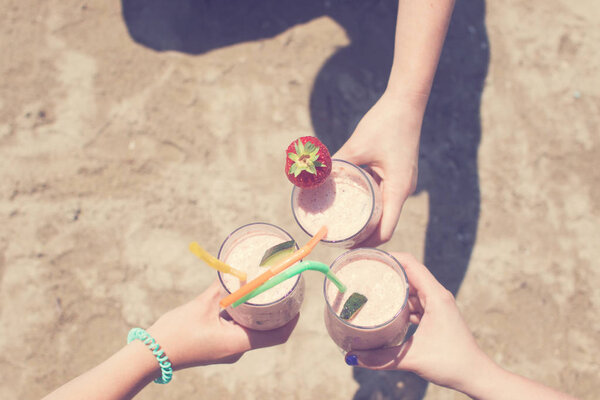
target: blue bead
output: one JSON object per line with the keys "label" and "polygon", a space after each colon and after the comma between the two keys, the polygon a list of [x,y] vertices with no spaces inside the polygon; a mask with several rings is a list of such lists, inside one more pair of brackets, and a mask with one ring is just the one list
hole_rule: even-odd
{"label": "blue bead", "polygon": [[358,365],[358,357],[355,355],[347,355],[345,358],[345,360],[346,364],[350,366],[354,366]]}

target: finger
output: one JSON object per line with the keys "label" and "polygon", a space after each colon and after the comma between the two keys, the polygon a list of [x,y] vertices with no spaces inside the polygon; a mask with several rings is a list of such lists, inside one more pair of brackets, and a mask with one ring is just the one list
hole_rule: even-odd
{"label": "finger", "polygon": [[415,314],[422,315],[424,311],[424,310],[420,301],[418,297],[416,296],[409,296],[408,300],[409,310],[411,314]]}
{"label": "finger", "polygon": [[261,331],[249,329],[236,324],[231,326],[236,330],[235,334],[241,349],[240,351],[248,351],[254,349],[268,347],[283,344],[289,339],[299,319],[299,314],[285,325],[279,328],[267,331]]}
{"label": "finger", "polygon": [[421,307],[425,307],[425,300],[427,296],[431,296],[441,291],[445,290],[442,285],[438,282],[428,269],[424,265],[417,261],[415,257],[407,253],[391,253],[399,262],[404,267],[409,283],[409,285],[414,287],[421,303]]}
{"label": "finger", "polygon": [[[418,297],[417,289],[412,285],[410,285],[409,288],[409,296],[414,296]],[[404,265],[403,266],[404,268]]]}
{"label": "finger", "polygon": [[362,168],[373,178],[378,187],[380,186],[383,180],[382,176],[384,175],[383,170],[379,167],[375,165],[368,165],[364,164],[360,167]]}
{"label": "finger", "polygon": [[410,370],[409,367],[410,363],[407,357],[413,342],[412,337],[401,345],[392,347],[373,350],[352,351],[347,354],[345,358],[347,364],[375,370],[396,370],[401,369]]}
{"label": "finger", "polygon": [[388,242],[391,238],[396,228],[402,206],[398,209],[391,209],[387,208],[384,202],[381,220],[375,231],[364,241],[356,245],[355,247],[377,247],[382,244]]}
{"label": "finger", "polygon": [[[382,215],[376,231],[360,246],[375,247],[390,240],[395,230],[399,220],[403,206],[410,193],[409,190],[402,189],[407,185],[402,181],[386,175],[378,184],[382,198]],[[383,171],[377,174],[381,175]]]}
{"label": "finger", "polygon": [[387,179],[383,181],[381,186],[382,194],[383,211],[379,228],[379,235],[382,242],[386,242],[390,240],[395,230],[404,204],[409,194],[408,191],[402,190],[402,183],[394,180]]}
{"label": "finger", "polygon": [[199,295],[194,300],[202,303],[207,302],[212,305],[218,305],[218,302],[221,296],[221,290],[220,292],[221,285],[218,278],[217,278]]}
{"label": "finger", "polygon": [[345,160],[353,163],[357,165],[365,164],[369,164],[373,161],[371,156],[366,152],[359,151],[355,151],[350,138],[346,142],[331,158]]}

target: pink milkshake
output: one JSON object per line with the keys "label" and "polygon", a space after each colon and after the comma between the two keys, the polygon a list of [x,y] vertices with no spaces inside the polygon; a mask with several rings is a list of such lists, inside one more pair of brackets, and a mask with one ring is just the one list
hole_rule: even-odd
{"label": "pink milkshake", "polygon": [[[229,314],[237,323],[251,329],[262,330],[269,330],[283,326],[297,315],[303,300],[304,292],[304,281],[301,275],[287,280],[260,294],[249,301],[234,308],[230,306],[226,309]],[[268,267],[258,266],[266,250],[276,245],[293,239],[287,232],[274,225],[263,223],[253,223],[239,228],[230,234],[223,243],[219,251],[218,258],[233,267],[247,273],[247,281],[250,281],[265,272]],[[218,273],[222,288],[223,296],[230,294],[240,288],[240,281],[234,275]]]}
{"label": "pink milkshake", "polygon": [[[324,285],[324,293],[326,301],[325,314],[325,325],[333,341],[344,351],[371,349],[399,344],[405,336],[409,325],[408,292],[408,282],[404,269],[394,257],[382,250],[361,248],[344,253],[333,262],[330,269],[347,287],[347,291],[342,293],[326,278]],[[356,291],[369,299],[352,319],[347,320],[340,317],[345,302]]]}
{"label": "pink milkshake", "polygon": [[352,247],[369,237],[373,232],[379,222],[382,212],[382,204],[381,195],[378,187],[371,176],[361,168],[347,161],[334,159],[332,163],[332,171],[326,181],[316,188],[301,188],[294,186],[292,193],[292,210],[295,218],[300,227],[309,235],[314,235],[322,225],[327,225],[328,231],[323,243],[347,248]]}

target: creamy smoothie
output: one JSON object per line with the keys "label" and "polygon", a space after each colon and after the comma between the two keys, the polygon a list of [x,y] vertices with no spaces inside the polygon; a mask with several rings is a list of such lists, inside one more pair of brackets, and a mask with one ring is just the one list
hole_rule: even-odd
{"label": "creamy smoothie", "polygon": [[[326,279],[324,289],[326,299],[325,322],[328,332],[336,344],[345,351],[377,348],[384,346],[398,344],[404,337],[408,328],[408,318],[409,312],[407,304],[408,294],[408,284],[405,273],[401,265],[390,255],[383,251],[375,249],[358,249],[346,253],[341,256],[332,264],[331,269],[336,275],[347,287],[346,293],[340,293],[334,285]],[[353,318],[349,320],[342,319],[340,315],[346,300],[355,292],[365,295],[368,300]]]}
{"label": "creamy smoothie", "polygon": [[[270,330],[284,325],[297,315],[300,309],[304,293],[304,282],[302,276],[298,276],[287,280],[260,294],[249,301],[235,308],[228,307],[227,311],[233,319],[241,325],[252,329],[263,330]],[[224,241],[219,252],[218,258],[233,267],[247,273],[247,281],[250,281],[265,272],[268,267],[258,266],[266,250],[273,246],[294,239],[283,230],[273,225],[262,223],[254,223],[239,228],[235,231]],[[222,287],[222,291],[224,296],[235,291],[241,287],[240,282],[234,275],[218,273]]]}
{"label": "creamy smoothie", "polygon": [[343,247],[352,247],[367,238],[375,229],[381,217],[382,209],[382,203],[379,189],[371,176],[361,168],[351,163],[341,160],[333,160],[331,173],[324,183],[315,188],[304,188],[294,187],[292,194],[292,208],[295,219],[301,228],[309,235],[314,235],[322,225],[327,225],[328,232],[323,241],[326,243]]}

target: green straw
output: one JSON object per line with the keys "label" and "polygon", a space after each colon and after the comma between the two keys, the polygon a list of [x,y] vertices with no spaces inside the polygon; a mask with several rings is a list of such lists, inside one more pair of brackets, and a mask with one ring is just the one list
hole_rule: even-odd
{"label": "green straw", "polygon": [[307,270],[315,270],[324,273],[335,285],[342,294],[346,291],[346,287],[330,270],[329,265],[314,261],[303,261],[287,269],[269,280],[245,296],[233,303],[232,307],[234,308],[260,294],[276,285],[301,273]]}

